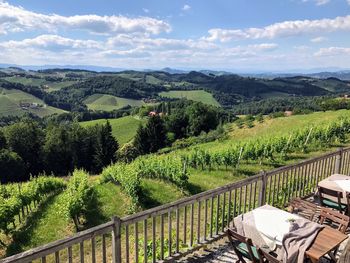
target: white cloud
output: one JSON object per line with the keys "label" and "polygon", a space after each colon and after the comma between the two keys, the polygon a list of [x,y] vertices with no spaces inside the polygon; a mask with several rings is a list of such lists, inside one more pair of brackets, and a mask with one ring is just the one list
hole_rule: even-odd
{"label": "white cloud", "polygon": [[347,2],[350,6],[350,0],[347,0]]}
{"label": "white cloud", "polygon": [[339,56],[346,55],[350,56],[350,48],[346,47],[329,47],[327,48],[320,48],[318,52],[315,53],[315,56],[320,56],[318,57],[327,56]]}
{"label": "white cloud", "polygon": [[310,39],[311,42],[316,43],[320,43],[325,41],[328,39],[325,37],[318,37]]}
{"label": "white cloud", "polygon": [[191,8],[192,7],[187,4],[185,4],[182,9],[184,11],[189,11]]}
{"label": "white cloud", "polygon": [[316,5],[321,6],[319,5],[324,5],[330,2],[330,0],[316,0],[315,3],[316,1]]}
{"label": "white cloud", "polygon": [[91,40],[77,40],[66,38],[56,35],[42,35],[31,39],[25,39],[20,41],[16,41],[12,40],[0,43],[0,47],[11,49],[37,48],[41,49],[45,49],[55,51],[65,49],[69,50],[74,49],[101,49],[103,46],[103,44],[97,41]]}
{"label": "white cloud", "polygon": [[48,15],[25,10],[24,8],[11,5],[5,2],[0,2],[0,34],[30,30],[42,30],[50,32],[55,32],[60,28],[72,30],[85,30],[91,33],[98,34],[110,34],[129,33],[158,34],[162,32],[168,32],[171,30],[171,26],[166,22],[161,20],[148,17],[143,17],[131,18],[119,15],[120,16],[109,16],[87,15],[63,16],[55,14]]}
{"label": "white cloud", "polygon": [[304,0],[301,2],[316,2],[314,3],[318,6],[321,6],[329,3],[331,1],[329,0]]}
{"label": "white cloud", "polygon": [[216,41],[227,42],[232,40],[251,39],[261,39],[265,38],[270,39],[281,37],[296,36],[304,34],[310,34],[331,32],[343,30],[350,30],[350,16],[343,17],[337,17],[333,19],[305,20],[288,21],[272,24],[268,26],[261,28],[233,29],[225,29],[217,28],[208,30],[209,36],[204,38],[210,41]]}
{"label": "white cloud", "polygon": [[226,47],[200,39],[190,39],[148,38],[141,36],[131,34],[123,34],[103,40],[84,40],[68,38],[53,34],[54,35],[43,35],[30,39],[0,42],[0,61],[6,61],[7,63],[40,65],[41,64],[81,64],[114,66],[143,68],[173,66],[184,66],[203,67],[203,65],[225,65],[229,61],[235,61],[240,60],[249,61],[253,58],[258,58],[264,54],[269,54],[278,47],[275,43],[264,43],[242,46]]}
{"label": "white cloud", "polygon": [[140,36],[129,35],[125,34],[122,34],[115,37],[112,37],[107,40],[106,45],[109,48],[121,48],[125,49],[132,48],[141,48],[151,50],[170,50],[193,49],[197,49],[206,50],[218,48],[216,44],[203,40],[182,39],[160,38],[147,38]]}
{"label": "white cloud", "polygon": [[150,11],[150,10],[146,8],[141,9],[144,11],[142,12],[149,13]]}

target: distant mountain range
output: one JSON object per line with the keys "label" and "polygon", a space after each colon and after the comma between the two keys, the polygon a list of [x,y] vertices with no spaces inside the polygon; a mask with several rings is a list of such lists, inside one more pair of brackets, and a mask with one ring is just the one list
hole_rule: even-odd
{"label": "distant mountain range", "polygon": [[20,70],[22,69],[30,71],[31,70],[38,71],[36,70],[55,69],[63,69],[84,70],[98,72],[118,72],[132,70],[144,72],[148,72],[161,71],[171,74],[185,74],[190,72],[194,70],[202,73],[208,75],[215,75],[219,76],[224,75],[235,74],[247,77],[264,78],[271,79],[281,77],[286,77],[303,76],[323,79],[330,78],[337,78],[343,80],[350,80],[350,69],[332,68],[319,68],[300,70],[292,70],[285,72],[269,71],[262,71],[246,70],[246,72],[243,70],[216,70],[204,69],[200,70],[196,69],[177,69],[168,67],[160,69],[131,69],[112,67],[108,67],[88,65],[27,65],[5,64],[0,64],[0,68],[4,69],[9,68]]}

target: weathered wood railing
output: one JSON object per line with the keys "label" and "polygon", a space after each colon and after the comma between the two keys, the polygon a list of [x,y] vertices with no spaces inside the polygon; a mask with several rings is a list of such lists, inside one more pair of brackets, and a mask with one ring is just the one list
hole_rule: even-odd
{"label": "weathered wood railing", "polygon": [[207,243],[221,237],[227,227],[231,226],[234,217],[266,203],[282,207],[286,205],[292,198],[307,196],[315,192],[318,182],[334,173],[350,174],[350,148],[336,151],[322,156],[279,168],[268,172],[264,172],[241,181],[233,183],[161,206],[119,219],[115,217],[109,222],[79,233],[71,237],[58,241],[0,260],[1,263],[18,262],[113,262],[158,262],[171,261],[195,250]]}

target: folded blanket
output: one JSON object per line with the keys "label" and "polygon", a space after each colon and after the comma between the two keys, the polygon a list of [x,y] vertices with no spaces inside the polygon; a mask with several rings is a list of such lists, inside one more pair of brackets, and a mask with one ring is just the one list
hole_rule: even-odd
{"label": "folded blanket", "polygon": [[324,228],[324,226],[318,224],[304,219],[298,219],[291,223],[291,225],[289,233],[285,234],[283,238],[282,246],[283,256],[283,263],[300,263],[304,262],[304,258],[306,250],[311,246],[320,230]]}
{"label": "folded blanket", "polygon": [[345,247],[339,259],[338,263],[349,263],[350,261],[350,239],[349,239],[346,246]]}

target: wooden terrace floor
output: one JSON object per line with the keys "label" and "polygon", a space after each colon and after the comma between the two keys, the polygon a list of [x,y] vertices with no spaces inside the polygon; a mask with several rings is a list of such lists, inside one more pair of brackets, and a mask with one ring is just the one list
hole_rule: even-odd
{"label": "wooden terrace floor", "polygon": [[[208,245],[197,251],[177,261],[183,263],[202,263],[206,262],[213,263],[222,263],[237,262],[238,258],[231,246],[227,237],[222,237],[224,238],[218,240],[213,243]],[[349,240],[345,240],[341,245],[338,252],[337,259],[339,257],[348,241]],[[317,204],[319,204],[318,199],[312,197],[307,199],[307,200]],[[327,263],[330,261],[325,258],[320,261],[320,263]],[[347,233],[350,237],[350,229],[348,229]],[[250,262],[249,259],[245,261]]]}

